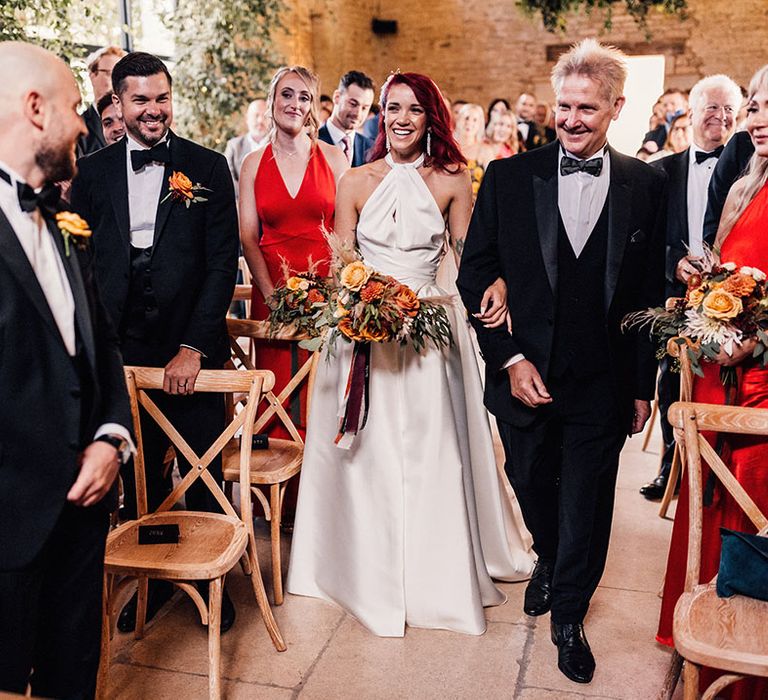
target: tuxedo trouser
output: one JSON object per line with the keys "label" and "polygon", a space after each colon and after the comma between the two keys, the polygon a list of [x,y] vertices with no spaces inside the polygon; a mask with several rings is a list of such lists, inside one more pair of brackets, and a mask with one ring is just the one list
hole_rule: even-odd
{"label": "tuxedo trouser", "polygon": [[30,682],[33,696],[69,700],[82,700],[94,697],[100,650],[104,552],[109,523],[109,509],[101,503],[89,508],[81,508],[67,503],[46,544],[31,563],[18,570],[0,572],[0,690],[22,694]]}
{"label": "tuxedo trouser", "polygon": [[619,455],[627,435],[620,423],[607,376],[601,375],[585,378],[567,374],[564,378],[546,383],[554,402],[536,409],[538,414],[530,427],[519,428],[500,420],[498,426],[506,457],[505,469],[519,502],[525,523],[533,538],[533,547],[540,559],[554,564],[552,587],[552,621],[558,624],[582,622],[604,570],[611,529]]}
{"label": "tuxedo trouser", "polygon": [[664,448],[659,475],[668,478],[671,468],[675,446],[675,440],[672,427],[668,420],[668,411],[671,404],[679,400],[680,388],[680,373],[671,371],[672,359],[666,356],[660,361],[660,372],[658,380],[658,400],[660,423]]}
{"label": "tuxedo trouser", "polygon": [[[225,406],[223,393],[200,393],[178,396],[159,391],[150,391],[147,393],[188,444],[198,457],[202,456],[220,435],[225,425]],[[149,512],[153,512],[172,491],[171,474],[163,475],[163,463],[171,441],[154,420],[142,408],[141,413],[141,425]],[[184,498],[188,510],[211,512],[221,512],[221,508],[202,479],[198,478],[186,492]],[[136,513],[136,498],[133,459],[122,468],[125,514],[126,518],[134,518]],[[207,468],[217,483],[222,484],[221,458],[220,453]],[[191,466],[179,449],[175,449],[181,476],[188,474]]]}

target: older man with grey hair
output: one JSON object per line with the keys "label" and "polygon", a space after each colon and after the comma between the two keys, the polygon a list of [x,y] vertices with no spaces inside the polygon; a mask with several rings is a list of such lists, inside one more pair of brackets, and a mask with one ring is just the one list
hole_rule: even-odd
{"label": "older man with grey hair", "polygon": [[[694,85],[689,95],[693,136],[691,146],[680,153],[655,161],[653,165],[668,175],[666,281],[666,293],[667,297],[682,296],[685,292],[687,279],[696,269],[696,259],[702,255],[705,244],[713,245],[715,238],[705,239],[703,230],[708,198],[708,187],[719,158],[736,125],[736,118],[742,99],[739,86],[728,76],[720,74],[705,77]],[[665,491],[670,472],[675,443],[672,429],[667,420],[667,409],[679,396],[679,374],[671,372],[668,357],[661,361],[658,389],[660,421],[665,445],[660,470],[656,477],[640,488],[640,493],[649,500],[661,499]]]}
{"label": "older man with grey hair", "polygon": [[[473,323],[486,364],[485,404],[496,417],[506,456],[506,468],[539,559],[525,593],[524,612],[536,616],[551,612],[551,636],[558,650],[558,667],[570,680],[590,683],[596,666],[582,624],[604,569],[610,534],[619,455],[627,435],[641,431],[650,414],[657,365],[650,339],[621,333],[621,320],[627,313],[663,302],[665,176],[642,162],[614,151],[607,143],[608,127],[621,113],[626,69],[624,54],[590,39],[580,42],[560,58],[551,75],[556,99],[556,130],[559,141],[511,158],[490,162],[479,192],[462,257],[458,286]],[[486,328],[474,318],[487,285],[500,276],[506,280],[513,330]]]}

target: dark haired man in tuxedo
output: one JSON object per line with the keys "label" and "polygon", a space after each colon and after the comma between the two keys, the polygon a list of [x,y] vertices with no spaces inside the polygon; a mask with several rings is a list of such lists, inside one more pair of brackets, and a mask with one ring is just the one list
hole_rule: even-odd
{"label": "dark haired man in tuxedo", "polygon": [[99,150],[109,144],[105,137],[100,116],[101,113],[98,106],[103,97],[111,91],[111,81],[112,69],[116,64],[126,53],[122,48],[115,46],[107,46],[96,50],[86,58],[86,63],[93,93],[93,102],[82,114],[88,133],[80,139],[79,148],[79,155],[87,155]]}
{"label": "dark haired man in tuxedo", "polygon": [[121,139],[125,136],[125,127],[122,117],[118,116],[117,109],[112,98],[112,92],[110,91],[103,96],[99,101],[97,105],[97,110],[99,114],[106,145],[111,145]]}
{"label": "dark haired man in tuxedo", "polygon": [[[668,199],[666,244],[666,297],[684,296],[686,289],[685,282],[694,268],[688,252],[695,258],[702,255],[704,244],[714,245],[714,236],[708,238],[703,231],[709,184],[725,145],[735,129],[735,120],[741,101],[741,92],[737,84],[725,75],[714,75],[703,78],[692,88],[689,98],[693,134],[692,145],[680,153],[671,155],[654,162],[653,166],[662,170],[668,175]],[[672,428],[667,419],[668,408],[679,396],[680,386],[679,373],[672,372],[669,360],[665,357],[661,362],[658,386],[659,411],[664,443],[664,451],[659,471],[655,478],[640,488],[640,493],[649,500],[661,499],[665,491],[671,467],[675,444]]]}
{"label": "dark haired man in tuxedo", "polygon": [[333,110],[331,116],[319,129],[318,138],[327,143],[338,146],[344,153],[352,168],[365,164],[367,153],[373,144],[372,140],[358,132],[362,127],[366,120],[374,98],[374,85],[372,79],[360,71],[350,71],[342,77],[333,95]]}
{"label": "dark haired man in tuxedo", "polygon": [[34,697],[89,698],[94,696],[100,649],[103,564],[110,511],[116,504],[115,478],[121,461],[129,456],[131,416],[117,340],[95,288],[92,270],[75,237],[66,242],[55,215],[63,211],[54,183],[74,177],[76,142],[86,131],[79,115],[80,93],[70,69],[53,54],[27,43],[0,42],[0,72],[4,77],[0,92],[0,443],[0,691],[23,695],[29,683]]}
{"label": "dark haired man in tuxedo", "polygon": [[[553,70],[558,142],[515,157],[492,162],[486,171],[469,227],[457,284],[472,319],[486,364],[485,404],[497,419],[506,457],[506,468],[539,559],[525,593],[524,612],[539,616],[551,610],[551,634],[558,651],[558,667],[570,679],[584,684],[591,681],[596,664],[584,634],[583,621],[604,569],[610,533],[619,454],[628,434],[639,432],[649,417],[657,365],[651,341],[620,332],[624,314],[661,303],[663,297],[665,176],[638,160],[620,154],[607,145],[607,127],[621,112],[626,68],[623,53],[586,39],[563,55]],[[513,333],[503,328],[489,329],[474,319],[486,287],[499,276],[506,280]]]}
{"label": "dark haired man in tuxedo", "polygon": [[[148,53],[130,53],[112,69],[114,103],[125,124],[126,138],[80,161],[80,172],[72,187],[72,207],[92,224],[96,273],[107,308],[118,331],[125,364],[158,367],[165,369],[164,389],[154,399],[196,453],[202,455],[224,428],[224,400],[220,394],[194,393],[195,381],[201,368],[219,369],[230,356],[225,317],[232,297],[237,271],[238,223],[232,180],[224,157],[172,133],[172,78],[163,62]],[[170,477],[163,476],[162,465],[169,441],[152,420],[142,422],[149,509],[154,510],[171,491]],[[184,496],[190,510],[218,511],[218,506],[203,482],[198,481]],[[171,586],[158,583],[151,587],[148,614],[149,618],[170,595]],[[135,496],[132,469],[123,470],[127,516],[135,516]],[[135,623],[135,596],[118,619],[119,630],[130,631]],[[224,595],[221,630],[226,631],[235,619],[230,597]],[[193,185],[191,201],[173,186],[183,175]],[[219,459],[209,467],[216,480],[221,481],[221,464]],[[181,474],[187,474],[190,464],[177,454]]]}

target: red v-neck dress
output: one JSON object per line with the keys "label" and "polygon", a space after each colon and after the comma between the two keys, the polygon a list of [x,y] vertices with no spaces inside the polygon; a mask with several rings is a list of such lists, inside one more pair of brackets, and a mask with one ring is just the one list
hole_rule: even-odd
{"label": "red v-neck dress", "polygon": [[[313,146],[303,180],[295,198],[291,197],[279,170],[270,144],[266,148],[255,177],[254,190],[256,206],[261,228],[259,247],[266,262],[273,284],[282,280],[282,261],[286,260],[292,272],[307,272],[310,259],[319,264],[318,273],[327,275],[330,254],[323,235],[323,228],[332,229],[334,224],[336,186],[333,172],[318,145]],[[287,342],[260,343],[256,355],[257,368],[272,370],[276,378],[275,394],[279,393],[307,357],[303,350],[297,354]],[[289,412],[303,436],[306,416],[306,390],[300,394],[300,409],[294,403]],[[268,317],[268,310],[258,289],[254,286],[251,309],[252,319],[263,320]],[[281,426],[273,425],[268,432],[275,437],[289,437]]]}

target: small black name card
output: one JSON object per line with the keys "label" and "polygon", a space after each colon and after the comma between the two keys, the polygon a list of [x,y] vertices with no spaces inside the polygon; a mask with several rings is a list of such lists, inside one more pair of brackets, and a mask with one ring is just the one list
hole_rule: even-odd
{"label": "small black name card", "polygon": [[252,438],[252,450],[264,450],[269,449],[269,439],[268,434],[262,433],[254,434]]}
{"label": "small black name card", "polygon": [[179,528],[178,524],[172,523],[165,524],[145,525],[139,525],[138,543],[141,545],[152,544],[178,544],[180,537]]}

